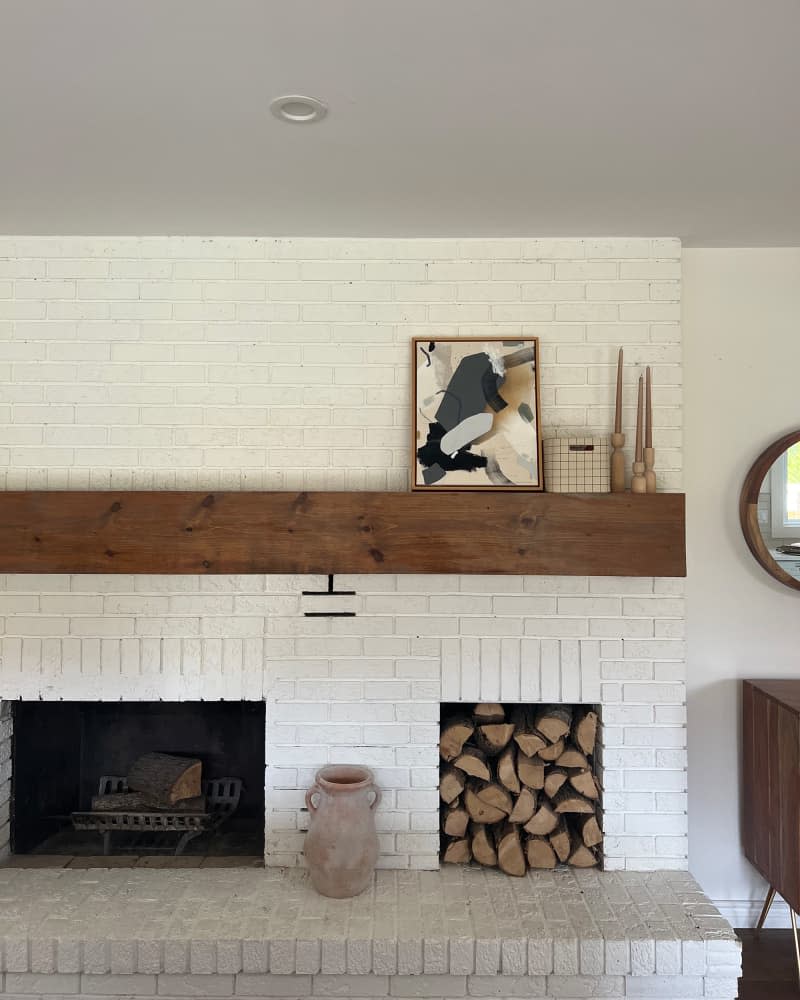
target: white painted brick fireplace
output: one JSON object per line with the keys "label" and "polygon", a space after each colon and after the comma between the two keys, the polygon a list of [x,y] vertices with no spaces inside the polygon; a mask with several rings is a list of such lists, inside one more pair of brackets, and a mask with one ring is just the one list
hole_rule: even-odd
{"label": "white painted brick fireplace", "polygon": [[[581,702],[601,705],[605,866],[629,881],[602,884],[643,921],[643,938],[623,924],[590,933],[621,938],[584,951],[582,924],[542,923],[547,959],[529,942],[516,951],[502,929],[485,969],[468,927],[455,922],[449,946],[414,940],[407,956],[379,962],[379,926],[347,923],[346,946],[360,926],[369,961],[355,947],[335,963],[309,926],[267,954],[237,925],[209,956],[193,939],[183,962],[171,942],[162,952],[124,950],[95,963],[19,958],[19,992],[137,992],[125,974],[146,980],[146,992],[285,995],[286,973],[294,977],[291,995],[385,995],[678,996],[734,996],[739,954],[731,935],[684,872],[687,866],[685,693],[683,580],[663,578],[337,575],[336,588],[355,590],[355,597],[334,599],[356,617],[307,618],[304,611],[329,609],[335,600],[301,596],[326,584],[320,577],[8,576],[0,580],[0,853],[8,850],[9,702],[16,700],[266,700],[266,861],[269,868],[301,866],[305,791],[319,765],[338,760],[372,765],[385,792],[378,821],[385,890],[424,904],[434,900],[423,869],[438,869],[438,741],[442,701]],[[545,434],[605,432],[611,427],[616,348],[624,345],[628,370],[624,423],[632,441],[634,371],[653,365],[655,444],[661,489],[681,488],[680,244],[674,239],[539,240],[0,239],[0,487],[8,489],[407,489],[408,481],[410,338],[468,335],[538,336],[541,341],[542,418]],[[594,872],[563,890],[591,897]],[[175,898],[197,886],[175,872]],[[39,971],[56,977],[46,989],[31,979]],[[87,987],[87,974],[115,981]],[[674,938],[678,909],[688,924]]]}
{"label": "white painted brick fireplace", "polygon": [[302,609],[333,601],[300,596],[303,589],[324,589],[324,579],[313,577],[8,577],[2,599],[8,601],[2,649],[2,688],[5,699],[136,700],[267,699],[266,861],[275,866],[300,864],[305,820],[303,796],[318,766],[335,761],[361,762],[374,767],[385,794],[378,816],[382,867],[438,868],[438,726],[440,701],[582,702],[602,705],[605,868],[681,868],[686,866],[686,770],[681,592],[683,581],[671,579],[390,576],[337,576],[337,586],[357,591],[357,597],[336,599],[357,610],[356,618],[304,618]]}
{"label": "white painted brick fireplace", "polygon": [[[211,240],[206,239],[0,239],[0,414],[5,488],[407,489],[411,336],[536,335],[541,338],[542,417],[546,433],[604,431],[610,426],[617,345],[625,346],[627,363],[626,422],[630,438],[635,370],[653,365],[655,442],[662,488],[679,487],[681,442],[680,247],[677,240]],[[299,864],[303,837],[303,794],[317,766],[332,760],[357,760],[375,767],[386,794],[380,815],[382,866],[430,868],[438,865],[436,749],[440,701],[585,701],[602,705],[606,868],[684,867],[687,859],[682,581],[670,579],[367,576],[337,579],[337,586],[354,589],[356,618],[304,618],[314,601],[300,592],[324,586],[320,579],[276,577],[7,577],[0,581],[0,696],[7,699],[267,699],[266,857],[272,865]]]}

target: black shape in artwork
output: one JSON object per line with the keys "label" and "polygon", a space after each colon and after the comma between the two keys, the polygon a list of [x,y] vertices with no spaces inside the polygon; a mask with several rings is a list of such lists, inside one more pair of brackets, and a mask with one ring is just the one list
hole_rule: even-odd
{"label": "black shape in artwork", "polygon": [[467,418],[476,414],[484,412],[488,403],[496,413],[508,404],[499,396],[499,389],[505,378],[494,371],[489,355],[482,352],[462,358],[443,393],[443,400],[436,413],[436,419],[448,431]]}
{"label": "black shape in artwork", "polygon": [[422,470],[422,474],[425,485],[430,486],[441,480],[446,475],[445,471],[438,463],[434,463],[433,465]]}
{"label": "black shape in artwork", "polygon": [[493,371],[484,373],[482,377],[482,387],[486,400],[488,404],[494,412],[499,412],[509,405],[499,394],[499,389],[505,380],[505,378],[497,375]]}
{"label": "black shape in artwork", "polygon": [[487,464],[487,457],[471,453],[470,445],[466,445],[453,456],[447,454],[442,451],[439,443],[446,433],[445,428],[438,422],[430,423],[426,443],[417,450],[417,456],[423,468],[432,468],[437,466],[446,472],[455,470],[470,471],[479,468],[485,468]]}
{"label": "black shape in artwork", "polygon": [[534,415],[530,406],[525,402],[521,402],[518,406],[518,411],[521,417],[528,423],[533,423],[534,419]]}
{"label": "black shape in artwork", "polygon": [[491,483],[497,486],[514,486],[512,480],[507,477],[500,467],[496,458],[492,457],[488,462],[486,470],[487,476]]}
{"label": "black shape in artwork", "polygon": [[497,414],[509,404],[501,396],[499,391],[506,377],[496,371],[489,356],[483,351],[461,359],[446,388],[440,392],[444,398],[436,412],[436,421],[430,423],[426,443],[418,449],[417,456],[423,468],[423,479],[426,485],[432,485],[442,479],[447,471],[471,471],[488,466],[486,457],[470,453],[471,443],[467,442],[453,455],[443,452],[440,443],[445,434],[457,427],[470,417],[486,412],[487,406]]}

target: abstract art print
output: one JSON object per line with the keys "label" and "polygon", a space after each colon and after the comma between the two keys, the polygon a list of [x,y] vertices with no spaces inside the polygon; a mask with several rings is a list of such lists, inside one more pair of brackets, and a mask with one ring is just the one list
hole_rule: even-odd
{"label": "abstract art print", "polygon": [[413,489],[441,488],[455,490],[543,490],[541,429],[540,425],[538,338],[457,338],[431,341],[418,338],[413,339]]}

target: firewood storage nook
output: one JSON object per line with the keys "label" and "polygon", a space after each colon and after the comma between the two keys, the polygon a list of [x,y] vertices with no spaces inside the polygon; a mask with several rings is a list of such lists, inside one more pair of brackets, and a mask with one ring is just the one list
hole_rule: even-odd
{"label": "firewood storage nook", "polygon": [[580,868],[596,867],[601,861],[600,786],[595,765],[599,718],[594,706],[480,703],[476,705],[443,704],[440,742],[441,856],[444,862],[463,863],[471,861],[520,877],[529,869],[550,869],[561,863]]}

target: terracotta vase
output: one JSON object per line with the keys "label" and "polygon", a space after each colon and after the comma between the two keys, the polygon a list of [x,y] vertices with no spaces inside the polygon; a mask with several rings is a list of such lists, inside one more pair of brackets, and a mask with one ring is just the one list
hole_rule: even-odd
{"label": "terracotta vase", "polygon": [[320,769],[315,776],[315,784],[306,792],[306,802],[310,816],[310,826],[305,841],[304,852],[314,888],[322,895],[337,898],[353,897],[362,892],[370,883],[378,855],[378,841],[373,814],[380,800],[380,790],[375,786],[373,773],[365,767],[346,765],[330,765]]}

